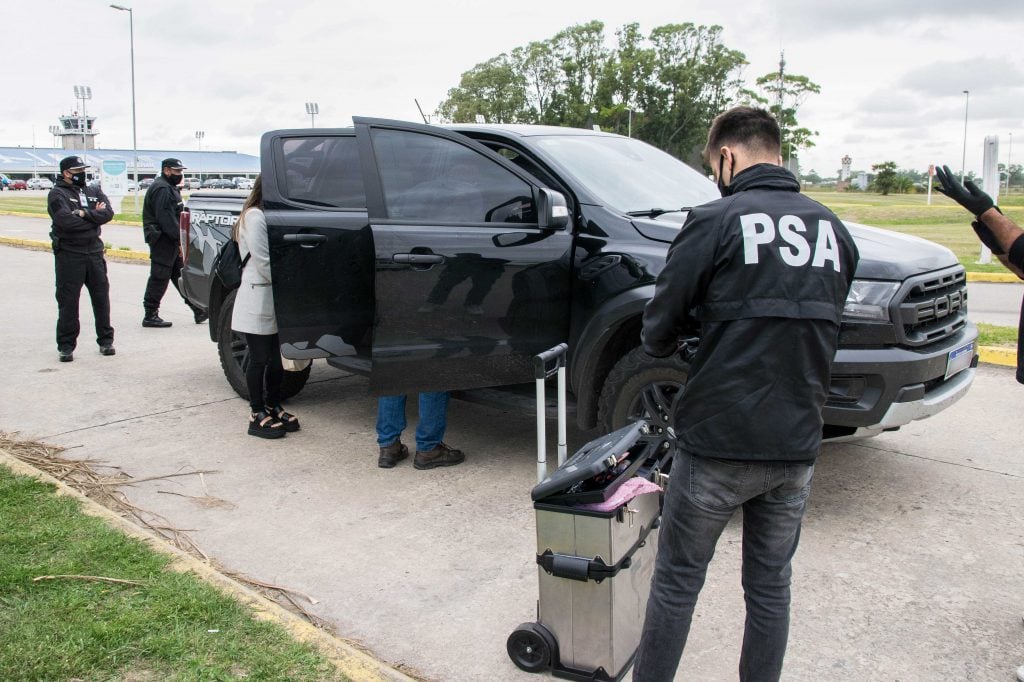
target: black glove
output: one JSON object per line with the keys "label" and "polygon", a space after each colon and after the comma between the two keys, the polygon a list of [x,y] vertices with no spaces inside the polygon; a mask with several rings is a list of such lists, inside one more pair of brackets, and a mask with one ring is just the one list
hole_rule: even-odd
{"label": "black glove", "polygon": [[936,175],[940,182],[940,186],[935,189],[941,193],[951,198],[977,217],[989,209],[994,207],[995,203],[990,196],[978,188],[972,180],[965,180],[962,185],[957,181],[948,166],[936,167]]}
{"label": "black glove", "polygon": [[987,225],[980,221],[974,221],[971,225],[980,240],[985,246],[989,248],[994,255],[1004,255],[1005,251],[1001,247],[998,241]]}

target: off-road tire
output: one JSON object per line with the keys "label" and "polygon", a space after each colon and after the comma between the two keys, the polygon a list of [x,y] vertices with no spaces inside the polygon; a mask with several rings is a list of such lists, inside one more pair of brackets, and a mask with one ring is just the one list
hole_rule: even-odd
{"label": "off-road tire", "polygon": [[[218,325],[218,353],[223,371],[228,382],[238,395],[246,400],[250,399],[245,376],[245,367],[248,361],[248,352],[245,337],[231,330],[231,319],[236,292],[232,291],[227,296],[220,307]],[[284,371],[281,389],[281,399],[285,400],[296,395],[304,388],[310,374],[311,365],[307,365],[304,369],[297,371]]]}
{"label": "off-road tire", "polygon": [[603,385],[598,404],[598,417],[601,427],[607,431],[615,430],[644,417],[656,431],[661,432],[674,423],[675,408],[688,379],[689,365],[677,354],[664,358],[655,358],[645,353],[641,347],[637,347],[620,358],[609,373]]}

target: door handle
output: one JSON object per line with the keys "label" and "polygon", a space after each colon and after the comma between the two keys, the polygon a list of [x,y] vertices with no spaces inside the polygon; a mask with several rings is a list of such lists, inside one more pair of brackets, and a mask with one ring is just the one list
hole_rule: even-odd
{"label": "door handle", "polygon": [[392,256],[392,262],[402,264],[421,265],[438,264],[444,262],[444,257],[437,254],[411,253],[397,253]]}
{"label": "door handle", "polygon": [[324,243],[328,240],[327,236],[322,234],[308,233],[296,233],[292,234],[287,234],[283,235],[283,242],[287,244],[298,244],[303,245],[308,244],[310,245]]}

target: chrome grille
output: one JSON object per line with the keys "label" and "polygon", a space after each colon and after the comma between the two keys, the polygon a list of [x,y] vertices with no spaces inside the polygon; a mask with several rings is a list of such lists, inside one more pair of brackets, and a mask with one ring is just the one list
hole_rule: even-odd
{"label": "chrome grille", "polygon": [[901,345],[917,347],[936,342],[954,334],[967,324],[967,287],[966,272],[961,265],[949,269],[910,278],[902,286],[893,306],[894,318]]}

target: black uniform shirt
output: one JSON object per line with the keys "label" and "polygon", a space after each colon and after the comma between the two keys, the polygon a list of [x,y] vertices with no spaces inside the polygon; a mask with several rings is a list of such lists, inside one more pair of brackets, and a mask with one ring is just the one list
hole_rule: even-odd
{"label": "black uniform shirt", "polygon": [[828,209],[799,193],[799,183],[788,170],[766,163],[747,168],[733,179],[731,196],[694,208],[673,243],[643,320],[644,349],[654,357],[675,353],[679,337],[696,322],[700,324],[701,340],[674,422],[680,446],[696,454],[727,459],[786,461],[814,460],[820,449],[822,421],[821,410],[827,397],[831,365],[836,351],[842,312],[858,259],[857,247],[841,221]]}
{"label": "black uniform shirt", "polygon": [[142,219],[145,238],[150,247],[152,260],[157,263],[168,266],[172,265],[178,256],[178,248],[180,243],[179,220],[183,206],[179,188],[169,183],[164,176],[160,175],[154,181],[147,191],[144,199]]}
{"label": "black uniform shirt", "polygon": [[[113,218],[114,213],[105,194],[98,188],[77,186],[60,179],[50,191],[47,198],[47,209],[52,221],[50,237],[53,242],[55,252],[61,250],[79,253],[102,253],[104,249],[103,243],[100,238],[101,226]],[[80,217],[76,212],[81,209],[85,211],[85,217]],[[103,210],[96,208],[101,203],[107,204]]]}

